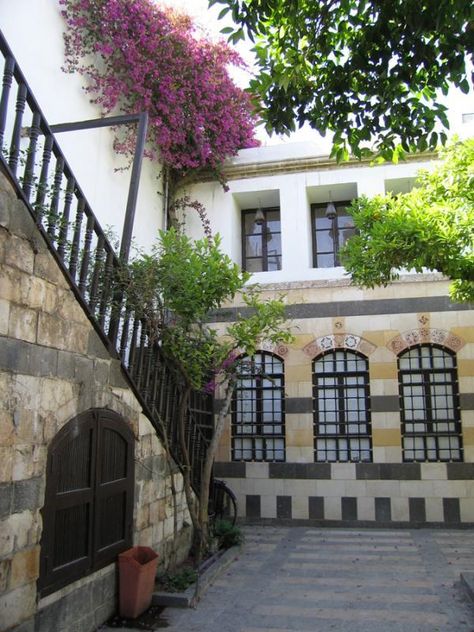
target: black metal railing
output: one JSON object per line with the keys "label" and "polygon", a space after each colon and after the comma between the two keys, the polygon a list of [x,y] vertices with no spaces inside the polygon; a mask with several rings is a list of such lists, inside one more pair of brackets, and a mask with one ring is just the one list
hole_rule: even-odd
{"label": "black metal railing", "polygon": [[[61,268],[78,300],[112,355],[121,359],[122,366],[132,388],[158,433],[166,431],[171,438],[171,449],[178,463],[182,461],[177,432],[177,419],[181,389],[179,377],[164,360],[158,344],[150,335],[149,323],[137,317],[127,305],[127,298],[123,291],[123,266],[90,207],[77,181],[27,83],[3,35],[0,30],[0,47],[3,63],[3,82],[0,103],[0,132],[1,164],[4,171],[15,186],[19,197],[23,199],[45,241]],[[200,482],[201,466],[212,430],[212,398],[204,393],[193,393],[186,424],[186,440],[193,472],[193,483],[196,489]]]}

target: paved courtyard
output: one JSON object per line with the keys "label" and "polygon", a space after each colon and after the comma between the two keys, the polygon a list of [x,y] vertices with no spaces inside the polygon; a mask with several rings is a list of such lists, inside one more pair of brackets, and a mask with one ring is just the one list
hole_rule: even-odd
{"label": "paved courtyard", "polygon": [[344,530],[295,527],[289,528],[253,527],[245,529],[246,542],[240,557],[209,589],[195,610],[166,609],[161,616],[168,632],[306,632],[474,632],[474,607],[467,598],[459,580],[460,571],[474,569],[474,530]]}

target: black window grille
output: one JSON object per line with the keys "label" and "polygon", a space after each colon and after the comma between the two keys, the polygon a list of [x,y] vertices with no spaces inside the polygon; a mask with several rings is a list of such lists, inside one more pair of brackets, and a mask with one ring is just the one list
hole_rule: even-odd
{"label": "black window grille", "polygon": [[[251,209],[242,211],[242,268],[249,272],[275,271],[281,269],[281,235],[280,212],[279,207],[260,209]],[[256,221],[257,210],[259,216]]]}
{"label": "black window grille", "polygon": [[398,360],[399,368],[399,378],[400,400],[402,415],[403,461],[462,461],[463,457],[456,359],[455,354],[448,350],[431,345],[419,345],[401,353]]}
{"label": "black window grille", "polygon": [[355,352],[346,350],[335,350],[318,357],[313,363],[313,406],[315,436],[314,441],[314,461],[333,462],[372,462],[372,450],[370,404],[368,362],[365,357]]}
{"label": "black window grille", "polygon": [[320,268],[336,267],[341,265],[339,258],[339,250],[351,236],[355,234],[355,230],[352,216],[347,212],[347,208],[351,203],[350,201],[334,202],[334,206],[336,213],[334,217],[328,217],[327,212],[328,203],[311,205],[312,234],[313,244],[313,267]]}
{"label": "black window grille", "polygon": [[237,383],[232,404],[232,460],[239,461],[285,461],[285,455],[284,369],[283,361],[271,353],[261,352],[252,357],[243,357],[239,363]]}
{"label": "black window grille", "polygon": [[134,434],[119,415],[107,410],[90,410],[71,420],[54,438],[48,450],[45,502],[43,509],[43,529],[41,545],[39,588],[41,595],[46,595],[116,560],[117,555],[132,545],[134,466]]}

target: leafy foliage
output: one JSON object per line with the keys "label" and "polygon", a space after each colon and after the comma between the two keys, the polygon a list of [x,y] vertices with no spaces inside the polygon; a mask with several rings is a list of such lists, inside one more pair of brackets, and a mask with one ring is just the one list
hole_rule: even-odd
{"label": "leafy foliage", "polygon": [[464,55],[474,55],[473,4],[462,0],[392,0],[388,2],[372,0],[211,0],[209,4],[222,4],[221,18],[230,12],[236,27],[223,29],[233,43],[247,36],[255,43],[258,73],[249,88],[262,102],[261,114],[270,130],[287,133],[306,122],[323,134],[328,130],[334,132],[333,154],[338,160],[347,158],[350,149],[357,158],[364,154],[363,146],[375,138],[375,149],[385,158],[397,157],[402,151],[433,149],[447,139],[445,133],[435,131],[437,121],[448,127],[445,107],[437,102],[439,92],[447,93],[450,82],[468,93],[469,84]]}
{"label": "leafy foliage", "polygon": [[379,196],[370,199],[363,197],[353,203],[351,210],[359,234],[350,239],[340,253],[343,264],[351,274],[354,283],[368,287],[387,284],[399,277],[399,268],[412,268],[419,272],[426,268],[441,272],[452,280],[451,295],[454,301],[474,301],[474,138],[463,142],[456,142],[447,148],[441,156],[445,159],[433,172],[421,171],[417,180],[418,186],[406,194]]}
{"label": "leafy foliage", "polygon": [[217,520],[213,529],[213,535],[218,541],[218,545],[219,549],[226,549],[242,544],[244,537],[241,529],[237,526],[226,520]]}
{"label": "leafy foliage", "polygon": [[[231,81],[227,70],[228,64],[241,65],[241,58],[223,42],[213,43],[204,37],[198,38],[190,18],[173,10],[158,7],[152,0],[60,0],[67,29],[65,36],[66,50],[66,71],[82,73],[88,80],[88,90],[105,114],[115,110],[125,113],[148,111],[150,117],[149,136],[149,153],[171,167],[175,175],[182,176],[192,170],[204,168],[217,169],[222,161],[242,148],[258,145],[254,137],[254,117],[248,96]],[[129,130],[125,138],[116,139],[116,150],[128,154],[134,147],[133,130]]]}

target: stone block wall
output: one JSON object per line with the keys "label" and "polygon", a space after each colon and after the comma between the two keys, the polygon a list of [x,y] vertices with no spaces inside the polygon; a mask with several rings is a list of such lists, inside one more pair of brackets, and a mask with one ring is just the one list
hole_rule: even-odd
{"label": "stone block wall", "polygon": [[[461,526],[474,523],[474,312],[469,305],[452,304],[448,297],[448,283],[438,275],[408,275],[388,288],[363,290],[352,287],[347,280],[281,284],[263,287],[268,297],[282,292],[286,295],[287,311],[296,338],[292,344],[271,350],[284,360],[286,463],[231,462],[231,435],[230,422],[220,442],[216,475],[225,479],[238,496],[240,517],[251,520],[308,521],[316,524],[337,525],[440,524]],[[418,342],[440,345],[456,354],[464,463],[403,463],[397,355]],[[371,410],[373,463],[316,463],[314,453],[315,430],[313,412],[312,360],[331,349],[356,350],[368,358]],[[216,327],[223,332],[237,310],[245,311],[237,302],[216,315]]]}
{"label": "stone block wall", "polygon": [[[22,203],[17,199],[9,182],[0,174],[0,630],[47,632],[91,632],[113,612],[116,605],[117,585],[115,565],[110,565],[42,599],[38,598],[36,583],[39,573],[39,558],[42,527],[40,511],[44,503],[46,458],[49,444],[58,431],[72,418],[89,408],[108,408],[118,413],[127,421],[135,435],[135,454],[134,543],[153,547],[160,555],[160,563],[166,566],[173,543],[173,508],[168,467],[162,444],[122,375],[119,362],[112,358],[80,306]],[[175,471],[178,507],[179,555],[185,557],[191,540],[191,531],[180,475]]]}

